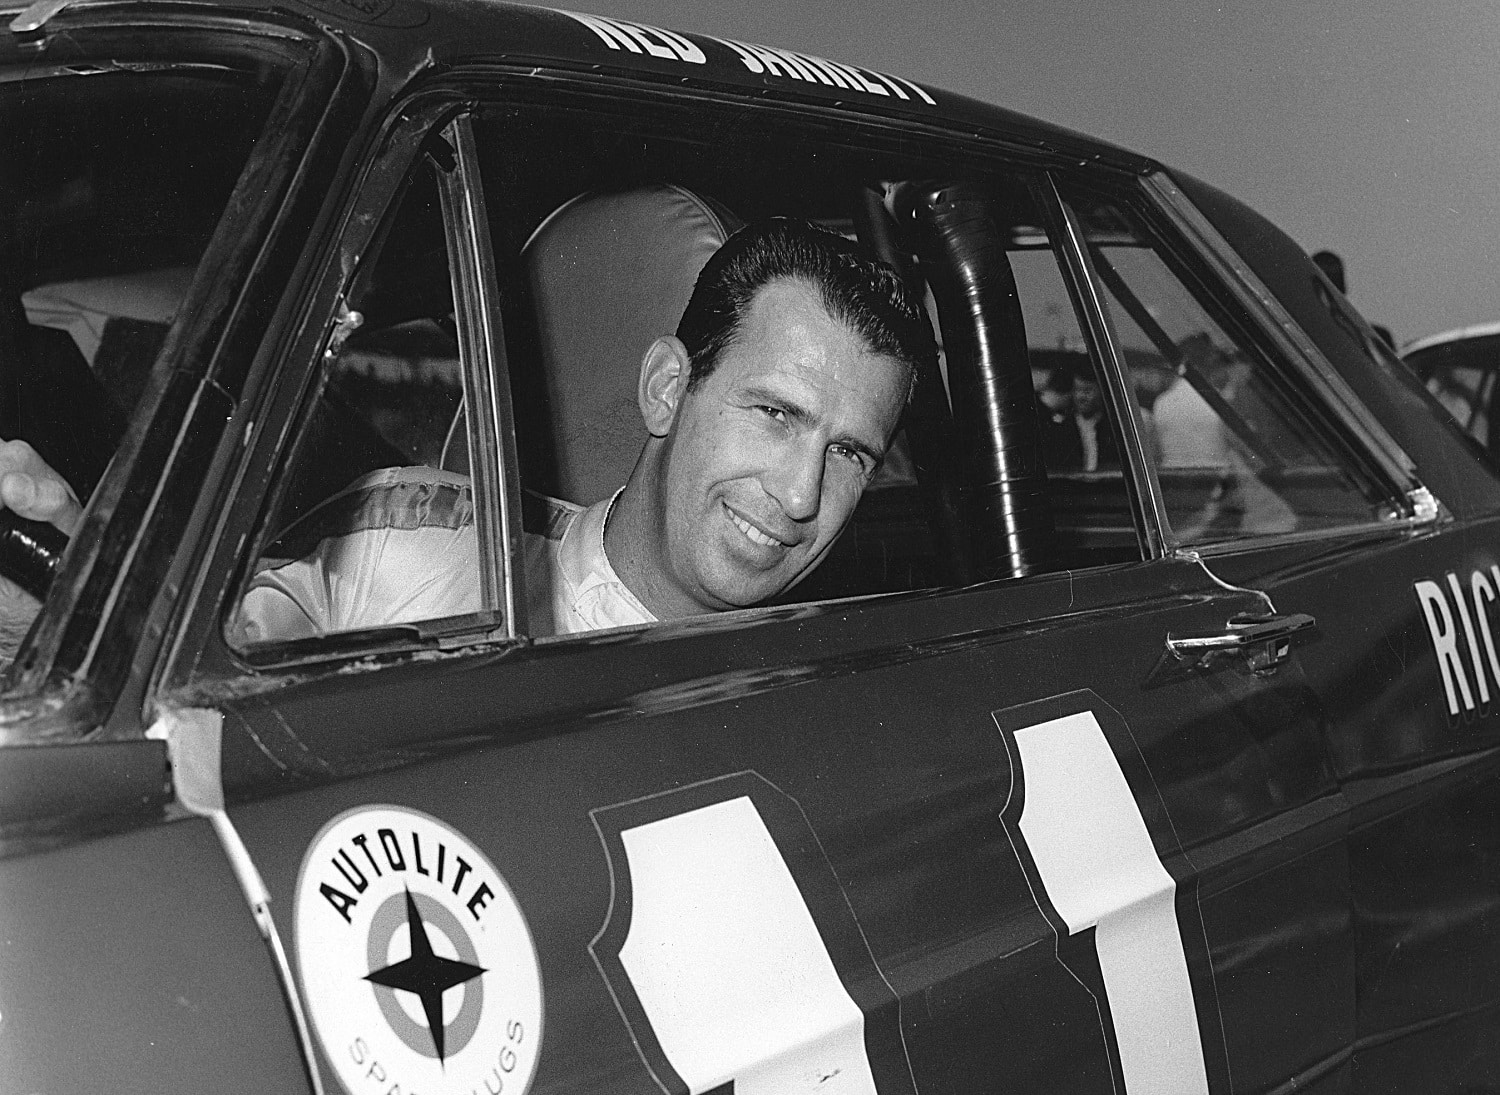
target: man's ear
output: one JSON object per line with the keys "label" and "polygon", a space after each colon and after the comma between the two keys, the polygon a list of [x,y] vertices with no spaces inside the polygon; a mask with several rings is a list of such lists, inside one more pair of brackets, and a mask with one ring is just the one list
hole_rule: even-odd
{"label": "man's ear", "polygon": [[643,358],[638,385],[638,403],[646,427],[652,436],[665,437],[670,430],[685,389],[691,366],[689,356],[683,343],[674,336],[663,336],[654,341]]}

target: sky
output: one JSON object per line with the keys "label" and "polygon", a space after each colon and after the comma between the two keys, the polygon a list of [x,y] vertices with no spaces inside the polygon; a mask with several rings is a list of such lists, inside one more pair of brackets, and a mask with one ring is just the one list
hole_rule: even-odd
{"label": "sky", "polygon": [[968,0],[591,0],[580,10],[793,49],[871,67],[1010,108],[1105,139],[1192,173],[1245,201],[1277,223],[1309,251],[1331,248],[1344,258],[1350,299],[1371,321],[1389,326],[1398,342],[1500,317],[1500,5],[1490,0],[1271,0],[1239,5],[1175,0],[1042,0],[1032,3]]}

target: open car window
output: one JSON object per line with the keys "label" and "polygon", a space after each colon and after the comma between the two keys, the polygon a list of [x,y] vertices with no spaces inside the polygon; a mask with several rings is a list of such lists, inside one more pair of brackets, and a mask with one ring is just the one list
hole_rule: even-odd
{"label": "open car window", "polygon": [[[610,508],[650,436],[638,399],[642,361],[657,339],[673,337],[706,258],[743,224],[795,217],[862,243],[892,266],[929,313],[940,352],[935,368],[919,378],[898,430],[842,532],[816,566],[754,608],[934,589],[1142,558],[1119,428],[1100,408],[1103,381],[1060,242],[1061,217],[1041,168],[977,154],[967,163],[947,145],[883,131],[829,130],[804,119],[736,108],[686,110],[667,101],[624,103],[579,92],[545,101],[479,104],[463,119],[475,153],[464,177],[487,216],[495,279],[486,292],[454,275],[430,161],[416,171],[350,280],[282,466],[241,596],[226,625],[233,646],[262,649],[258,663],[395,643],[522,637],[538,640],[648,622],[652,615],[628,588],[623,615],[591,592],[612,576],[597,565]],[[463,315],[499,311],[504,344],[485,359],[460,353]],[[493,477],[487,489],[519,515],[495,541],[477,534],[485,504],[475,491]],[[484,375],[507,408],[492,427],[477,424],[465,393]],[[505,578],[489,595],[480,581],[486,567]]]}
{"label": "open car window", "polygon": [[[780,216],[803,219],[869,246],[926,302],[940,350],[936,367],[919,379],[893,442],[822,561],[777,594],[728,607],[756,608],[937,589],[1143,559],[1149,537],[1133,448],[1139,439],[1163,500],[1169,543],[1192,545],[1366,525],[1394,513],[1392,499],[1252,325],[1182,264],[1163,234],[1130,201],[1078,192],[1061,208],[1043,167],[877,129],[832,131],[807,118],[739,107],[685,109],[665,98],[630,102],[557,89],[542,97],[479,102],[462,119],[472,155],[461,174],[471,207],[485,211],[487,277],[467,281],[455,265],[455,221],[439,200],[454,177],[427,153],[395,203],[372,214],[382,224],[347,283],[277,482],[227,633],[240,649],[298,644],[293,660],[376,645],[558,637],[648,623],[654,614],[610,565],[602,544],[612,505],[651,435],[640,406],[641,364],[657,339],[672,338],[705,261],[740,226]],[[1128,373],[1124,406],[1083,304],[1082,275],[1094,278],[1112,343]],[[504,343],[478,356],[460,347],[467,317],[493,316]],[[479,380],[503,396],[484,425],[471,414]],[[1076,222],[1086,256],[1062,242]],[[483,533],[484,520],[505,524],[505,534]]]}
{"label": "open car window", "polygon": [[[874,133],[831,131],[762,112],[683,110],[579,99],[579,103],[529,103],[481,111],[475,125],[502,289],[521,490],[551,505],[525,507],[528,537],[556,536],[557,502],[569,513],[605,506],[629,476],[648,434],[636,398],[641,361],[655,339],[673,335],[705,258],[734,227],[779,216],[804,218],[869,245],[927,302],[940,348],[938,373],[920,382],[899,434],[844,532],[819,566],[773,602],[783,604],[957,586],[981,580],[1141,558],[1112,426],[1095,415],[1096,432],[1069,448],[1059,430],[1044,436],[1038,419],[1052,390],[1098,382],[1058,249],[1041,172],[1023,165],[957,160],[951,148]],[[1046,477],[1053,462],[1072,471],[1102,466],[1114,475],[1101,487],[1128,525],[1102,528],[1079,521],[1056,523]],[[534,566],[527,548],[529,635],[565,635],[565,603],[540,604],[538,585],[555,579]],[[1023,561],[1006,556],[1018,513],[1029,545]]]}

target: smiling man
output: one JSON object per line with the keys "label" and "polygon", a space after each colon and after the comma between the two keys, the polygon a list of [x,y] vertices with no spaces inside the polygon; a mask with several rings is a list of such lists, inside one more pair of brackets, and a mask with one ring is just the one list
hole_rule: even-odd
{"label": "smiling man", "polygon": [[[936,349],[927,315],[906,292],[895,272],[854,243],[804,221],[773,219],[739,230],[707,261],[675,334],[655,339],[641,365],[637,397],[647,440],[627,482],[614,496],[586,508],[548,498],[540,530],[525,535],[528,617],[532,634],[573,633],[760,605],[780,595],[815,568],[841,533],[894,436],[916,377],[935,360]],[[309,514],[289,538],[307,552],[254,576],[232,627],[244,642],[275,642],[480,611],[479,550],[467,478],[424,466],[372,472]],[[0,502],[71,532],[79,505],[60,478],[23,445],[0,447]],[[0,598],[0,622],[18,613]]]}
{"label": "smiling man", "polygon": [[791,587],[820,562],[846,524],[894,436],[917,370],[936,352],[926,317],[906,295],[895,274],[841,237],[800,222],[777,220],[743,229],[714,255],[700,277],[676,336],[657,339],[643,362],[638,399],[650,437],[604,528],[604,551],[626,586],[655,618],[673,618],[764,603]]}

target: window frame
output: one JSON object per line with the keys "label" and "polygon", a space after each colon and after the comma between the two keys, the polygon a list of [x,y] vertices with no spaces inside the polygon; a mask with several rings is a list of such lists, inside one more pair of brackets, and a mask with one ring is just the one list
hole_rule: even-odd
{"label": "window frame", "polygon": [[[483,207],[463,99],[447,91],[434,91],[396,103],[370,143],[369,161],[353,178],[328,235],[330,241],[286,341],[248,401],[244,461],[225,489],[234,502],[222,516],[208,569],[220,584],[211,606],[182,630],[158,677],[169,688],[190,682],[360,660],[380,661],[432,646],[451,647],[515,641],[518,628],[503,606],[519,582],[520,556],[506,549],[512,538],[519,542],[519,499],[503,470],[513,458],[508,387],[490,382],[505,359],[498,311],[494,303],[493,262]],[[493,608],[474,614],[250,647],[236,645],[228,632],[256,562],[276,533],[271,517],[285,492],[312,411],[326,352],[348,320],[348,295],[376,255],[384,229],[397,214],[408,180],[435,149],[434,159],[452,157],[452,170],[434,169],[442,213],[463,369],[464,400],[481,410],[466,417],[480,554],[487,561]],[[476,422],[481,416],[496,422],[485,442]],[[480,486],[489,491],[490,505],[481,509]],[[246,530],[238,538],[225,534],[234,524]],[[197,646],[201,652],[186,661],[182,655]],[[200,599],[194,615],[211,603]]]}
{"label": "window frame", "polygon": [[450,120],[442,132],[455,151],[455,168],[442,174],[440,189],[452,268],[453,289],[464,381],[464,407],[481,561],[481,600],[504,613],[503,634],[490,632],[490,637],[514,640],[527,633],[526,599],[517,593],[525,589],[523,535],[518,477],[510,471],[518,466],[502,315],[498,299],[498,279],[471,115],[467,109]]}
{"label": "window frame", "polygon": [[1060,248],[1065,259],[1065,276],[1077,310],[1082,316],[1091,355],[1103,383],[1102,393],[1107,413],[1115,425],[1123,458],[1122,470],[1144,560],[1170,555],[1171,543],[1163,492],[1152,462],[1146,454],[1144,432],[1119,345],[1101,290],[1101,281],[1085,242],[1082,226],[1073,207],[1062,197],[1056,174],[1048,172],[1047,181],[1050,189],[1049,204],[1058,220]]}

